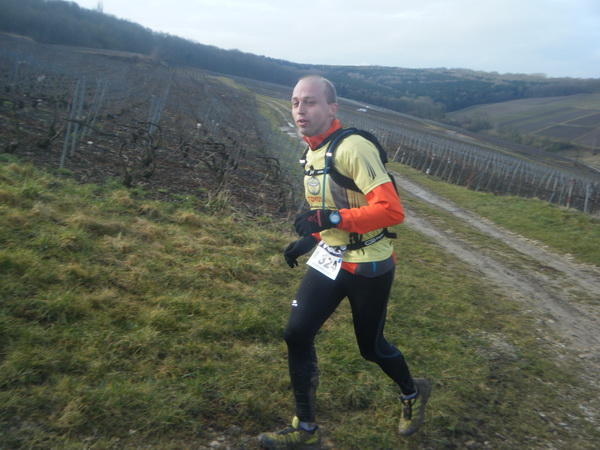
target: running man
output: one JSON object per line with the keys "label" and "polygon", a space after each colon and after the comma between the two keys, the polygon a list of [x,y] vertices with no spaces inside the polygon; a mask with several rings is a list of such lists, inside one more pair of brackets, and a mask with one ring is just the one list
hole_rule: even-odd
{"label": "running man", "polygon": [[294,297],[284,335],[288,350],[288,363],[296,410],[291,426],[280,431],[260,434],[259,439],[262,446],[269,449],[294,448],[320,448],[321,433],[316,421],[315,408],[318,372],[314,340],[318,331],[344,298],[348,298],[351,307],[356,338],[362,357],[377,364],[399,386],[401,409],[398,432],[405,437],[421,428],[430,391],[428,380],[412,377],[403,354],[383,337],[387,306],[395,271],[395,256],[387,228],[403,221],[404,211],[396,191],[374,145],[363,137],[355,134],[348,136],[337,146],[334,157],[336,170],[353,180],[360,191],[351,190],[336,183],[327,171],[326,154],[331,139],[341,127],[336,115],[338,108],[335,88],[329,80],[315,75],[301,78],[292,93],[292,113],[296,125],[309,147],[305,160],[305,194],[310,210],[297,216],[294,226],[300,237],[289,245],[284,252],[285,261],[293,268],[298,265],[298,258],[316,248],[308,262],[309,266]]}

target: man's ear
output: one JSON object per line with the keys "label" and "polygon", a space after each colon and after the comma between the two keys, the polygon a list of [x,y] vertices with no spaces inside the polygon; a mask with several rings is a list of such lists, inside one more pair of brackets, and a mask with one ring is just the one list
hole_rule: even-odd
{"label": "man's ear", "polygon": [[330,116],[335,116],[338,110],[338,105],[337,103],[333,103],[329,105],[330,107]]}

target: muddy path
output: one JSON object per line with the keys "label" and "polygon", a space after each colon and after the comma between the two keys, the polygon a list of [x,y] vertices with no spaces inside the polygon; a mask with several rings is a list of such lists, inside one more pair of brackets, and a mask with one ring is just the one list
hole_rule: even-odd
{"label": "muddy path", "polygon": [[[549,250],[539,243],[508,231],[491,222],[416,184],[397,175],[396,179],[407,214],[404,224],[423,234],[441,248],[469,265],[487,281],[510,299],[518,303],[526,314],[534,314],[538,319],[540,339],[554,349],[558,362],[577,364],[583,368],[579,373],[588,390],[581,395],[590,420],[598,420],[600,411],[600,268],[575,262],[567,255],[561,255]],[[486,246],[469,241],[438,220],[420,216],[410,208],[411,200],[425,202],[427,206],[440,210],[458,220],[461,227],[467,227],[475,230],[485,238]]]}
{"label": "muddy path", "polygon": [[398,186],[410,196],[423,200],[463,221],[465,226],[476,229],[487,238],[502,242],[512,251],[508,253],[475,247],[448,231],[409,210],[405,224],[430,237],[439,245],[462,260],[474,266],[487,278],[514,299],[535,310],[554,323],[554,327],[567,346],[583,354],[598,352],[596,356],[600,358],[600,287],[600,269],[576,263],[567,257],[552,252],[537,243],[510,232],[471,212],[462,209],[450,201],[432,193],[410,181],[397,176]]}

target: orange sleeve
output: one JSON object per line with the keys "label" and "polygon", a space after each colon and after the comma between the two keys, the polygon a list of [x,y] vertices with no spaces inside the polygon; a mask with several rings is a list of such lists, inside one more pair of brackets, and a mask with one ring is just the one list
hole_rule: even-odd
{"label": "orange sleeve", "polygon": [[404,211],[397,193],[391,181],[376,187],[366,194],[366,198],[368,205],[357,208],[344,209],[338,210],[342,220],[338,226],[341,230],[363,234],[375,230],[399,224],[404,220]]}

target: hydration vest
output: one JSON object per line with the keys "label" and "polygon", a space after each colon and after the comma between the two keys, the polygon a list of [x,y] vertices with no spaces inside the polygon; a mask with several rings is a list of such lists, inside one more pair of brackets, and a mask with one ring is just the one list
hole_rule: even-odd
{"label": "hydration vest", "polygon": [[[353,134],[357,134],[369,141],[377,148],[381,160],[384,166],[388,163],[387,153],[374,135],[370,132],[353,128],[341,128],[335,131],[331,134],[321,143],[319,147],[329,144],[326,155],[325,168],[317,170],[306,169],[306,156],[309,150],[309,147],[306,148],[300,161],[300,163],[304,170],[304,174],[309,176],[318,175],[322,175],[326,173],[339,185],[347,189],[357,192],[361,192],[352,178],[345,176],[336,169],[333,158],[335,150],[341,141],[348,136]],[[389,171],[387,173],[396,190],[397,188],[394,177]]]}
{"label": "hydration vest", "polygon": [[[353,179],[342,174],[335,167],[333,155],[340,142],[349,135],[357,134],[369,141],[377,148],[381,160],[384,166],[388,163],[387,153],[377,139],[372,133],[352,127],[350,128],[340,128],[332,133],[321,143],[319,147],[329,144],[325,158],[325,165],[323,169],[306,169],[306,157],[310,149],[308,145],[299,161],[304,171],[304,174],[308,176],[321,175],[329,175],[339,185],[347,189],[357,192],[361,192]],[[361,240],[362,235],[355,233],[350,233],[350,238],[351,242],[345,247],[349,250],[357,250],[374,244],[385,237],[392,238],[396,238],[398,234],[390,232],[386,227],[378,235],[365,241]],[[389,171],[387,173],[396,191],[397,188],[394,177]]]}

